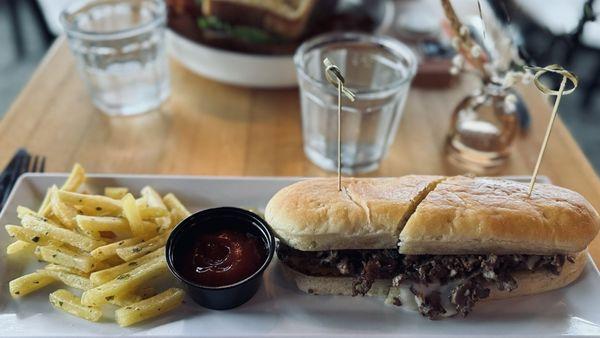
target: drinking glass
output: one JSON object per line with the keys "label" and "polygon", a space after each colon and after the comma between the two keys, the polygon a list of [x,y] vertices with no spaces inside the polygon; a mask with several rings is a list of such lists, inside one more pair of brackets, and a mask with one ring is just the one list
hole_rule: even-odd
{"label": "drinking glass", "polygon": [[310,40],[301,45],[294,57],[300,88],[302,123],[304,150],[308,158],[321,168],[332,171],[337,169],[337,88],[326,81],[323,62],[326,57],[339,67],[345,79],[345,86],[357,95],[354,103],[344,98],[341,118],[342,170],[346,175],[376,170],[395,137],[411,82],[416,72],[417,62],[414,53],[404,44],[394,38],[358,33],[330,33]]}
{"label": "drinking glass", "polygon": [[168,65],[165,50],[165,36],[166,9],[163,0],[93,0],[75,2],[64,10],[61,15],[61,22],[67,34],[70,47],[76,58],[77,64],[95,106],[109,115],[134,115],[157,108],[169,95],[170,89]]}

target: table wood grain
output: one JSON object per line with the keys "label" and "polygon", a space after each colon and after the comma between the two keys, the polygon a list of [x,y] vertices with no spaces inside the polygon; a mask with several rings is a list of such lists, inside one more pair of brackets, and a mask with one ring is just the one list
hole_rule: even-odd
{"label": "table wood grain", "polygon": [[[47,156],[47,171],[67,172],[74,162],[80,162],[89,172],[257,176],[323,176],[336,174],[323,171],[309,162],[303,153],[298,94],[297,89],[275,90],[258,90],[225,85],[195,75],[172,61],[172,96],[160,111],[136,117],[109,118],[94,108],[79,76],[64,38],[59,37],[29,82],[0,123],[0,166],[4,166],[19,147],[27,147],[31,152]],[[379,169],[368,176],[395,176],[407,174],[462,174],[464,170],[452,166],[445,160],[443,149],[450,113],[459,100],[475,88],[474,82],[464,79],[459,85],[449,90],[427,90],[415,88],[411,90],[396,139]],[[559,119],[554,128],[540,173],[547,176],[556,184],[578,191],[600,210],[600,180],[563,123]],[[528,133],[518,136],[510,161],[497,175],[529,175],[532,171],[551,109],[546,99],[532,87],[519,88],[532,114],[532,128]],[[600,263],[600,240],[596,239],[589,249],[596,261]]]}

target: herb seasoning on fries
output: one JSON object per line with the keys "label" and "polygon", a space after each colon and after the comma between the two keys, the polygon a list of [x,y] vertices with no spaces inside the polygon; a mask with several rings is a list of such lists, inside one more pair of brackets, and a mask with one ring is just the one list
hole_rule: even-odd
{"label": "herb seasoning on fries", "polygon": [[150,186],[144,187],[137,198],[125,187],[105,187],[103,196],[83,193],[86,176],[84,168],[77,163],[62,187],[54,186],[49,188],[41,205],[37,211],[24,206],[16,208],[21,225],[6,225],[5,230],[16,240],[6,247],[7,254],[19,258],[27,255],[47,264],[43,268],[15,279],[8,284],[12,298],[20,298],[53,284],[61,285],[70,289],[58,289],[49,294],[49,300],[54,308],[90,321],[102,320],[104,306],[115,306],[115,321],[122,326],[128,326],[163,314],[177,307],[183,301],[184,293],[181,289],[168,288],[161,292],[149,284],[160,275],[168,275],[165,257],[165,243],[174,226],[190,214],[183,204],[172,193],[162,196]]}

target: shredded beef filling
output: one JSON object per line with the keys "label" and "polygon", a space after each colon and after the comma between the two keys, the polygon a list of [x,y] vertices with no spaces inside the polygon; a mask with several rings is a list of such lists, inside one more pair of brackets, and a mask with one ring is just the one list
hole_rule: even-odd
{"label": "shredded beef filling", "polygon": [[[556,275],[560,274],[566,259],[573,263],[573,257],[559,254],[542,256],[513,254],[509,255],[401,255],[395,250],[355,250],[317,251],[313,252],[296,250],[280,242],[277,251],[279,259],[295,270],[307,275],[337,277],[353,277],[353,296],[365,295],[370,289],[376,279],[393,279],[393,285],[398,286],[403,283],[425,285],[436,283],[443,285],[459,281],[450,291],[449,300],[458,314],[466,316],[478,301],[488,297],[490,293],[490,286],[494,286],[499,290],[511,291],[519,287],[512,274],[518,271],[548,271]],[[411,287],[421,314],[431,319],[439,318],[445,314],[446,310],[442,304],[442,293],[435,291],[425,294]]]}
{"label": "shredded beef filling", "polygon": [[417,291],[414,287],[411,287],[411,292],[415,295],[419,311],[422,315],[431,318],[437,318],[441,316],[446,313],[446,309],[443,307],[442,302],[441,293],[438,291],[434,291],[425,296],[422,292]]}
{"label": "shredded beef filling", "polygon": [[379,274],[381,267],[381,263],[374,259],[369,259],[364,265],[364,267],[358,277],[354,280],[353,285],[353,296],[361,295],[365,295],[371,288],[373,283]]}

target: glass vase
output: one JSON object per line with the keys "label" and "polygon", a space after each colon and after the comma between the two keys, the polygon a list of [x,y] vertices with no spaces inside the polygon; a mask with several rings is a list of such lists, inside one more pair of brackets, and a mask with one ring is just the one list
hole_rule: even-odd
{"label": "glass vase", "polygon": [[517,100],[516,96],[496,82],[485,83],[479,90],[463,99],[454,110],[451,119],[449,132],[446,145],[447,155],[451,163],[475,173],[483,173],[488,172],[504,164],[508,158],[519,128],[519,122],[516,104]]}

